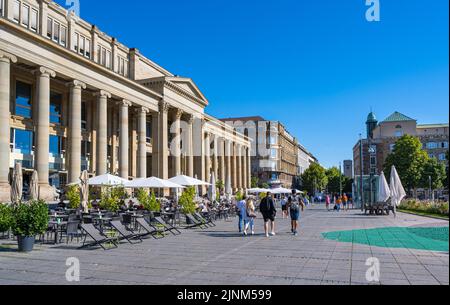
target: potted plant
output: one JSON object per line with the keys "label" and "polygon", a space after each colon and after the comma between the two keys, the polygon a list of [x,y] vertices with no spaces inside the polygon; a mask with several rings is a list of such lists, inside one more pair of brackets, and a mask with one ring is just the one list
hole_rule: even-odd
{"label": "potted plant", "polygon": [[48,207],[46,203],[42,201],[33,201],[27,204],[21,204],[17,205],[12,208],[12,221],[11,226],[13,233],[18,239],[19,252],[31,252],[33,249],[35,241],[35,236],[45,233],[48,227],[49,218],[48,213]]}
{"label": "potted plant", "polygon": [[69,202],[69,207],[72,209],[79,209],[79,208],[81,204],[80,191],[79,186],[75,185],[73,185],[69,187],[66,194],[67,199]]}
{"label": "potted plant", "polygon": [[[196,207],[194,200],[195,196],[195,188],[193,187],[189,187],[183,192],[179,199],[179,205],[181,206],[181,210],[184,215],[195,213]],[[187,224],[192,224],[190,220],[186,217],[186,220]]]}
{"label": "potted plant", "polygon": [[159,201],[156,198],[154,191],[153,191],[149,194],[146,190],[142,189],[138,190],[137,198],[143,207],[143,209],[149,213],[151,218],[153,219],[155,217],[160,216],[161,209],[161,205]]}

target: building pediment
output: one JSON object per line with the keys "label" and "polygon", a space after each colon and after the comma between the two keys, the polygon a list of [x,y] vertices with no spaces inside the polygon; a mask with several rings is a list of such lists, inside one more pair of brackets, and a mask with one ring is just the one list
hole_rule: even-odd
{"label": "building pediment", "polygon": [[190,99],[195,102],[199,104],[203,107],[207,106],[209,102],[194,82],[189,78],[180,77],[174,76],[176,77],[158,77],[149,79],[139,80],[138,82],[145,86],[154,90],[163,95],[167,89],[174,91],[183,96]]}

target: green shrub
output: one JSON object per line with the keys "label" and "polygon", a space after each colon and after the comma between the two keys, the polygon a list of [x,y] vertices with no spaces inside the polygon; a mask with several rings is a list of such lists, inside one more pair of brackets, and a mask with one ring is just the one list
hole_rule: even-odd
{"label": "green shrub", "polygon": [[12,222],[12,209],[10,206],[6,205],[0,203],[0,233],[6,232],[11,228]]}
{"label": "green shrub", "polygon": [[448,210],[449,206],[448,202],[437,202],[423,201],[423,202],[415,200],[406,200],[408,201],[403,201],[399,207],[399,209],[408,211],[428,213],[442,215],[449,215]]}
{"label": "green shrub", "polygon": [[69,207],[72,209],[77,209],[79,208],[81,204],[81,200],[80,187],[77,185],[73,185],[68,188],[66,195],[66,196],[69,202]]}
{"label": "green shrub", "polygon": [[116,197],[118,195],[110,188],[106,188],[106,189],[102,191],[101,199],[99,204],[100,208],[108,211],[116,213],[120,210],[121,202],[120,198]]}
{"label": "green shrub", "polygon": [[187,187],[182,194],[179,199],[179,204],[181,208],[182,213],[187,214],[191,214],[195,212],[196,208],[195,201],[194,203],[195,195],[195,188],[193,187]]}
{"label": "green shrub", "polygon": [[156,198],[154,191],[152,191],[150,195],[148,192],[143,189],[139,189],[137,194],[137,198],[144,208],[146,210],[150,212],[159,212],[161,211],[161,207],[160,203]]}
{"label": "green shrub", "polygon": [[31,237],[45,233],[48,227],[49,218],[48,213],[48,208],[47,204],[43,201],[34,201],[27,204],[23,204],[17,205],[12,208],[12,222],[11,227],[14,235],[19,236]]}

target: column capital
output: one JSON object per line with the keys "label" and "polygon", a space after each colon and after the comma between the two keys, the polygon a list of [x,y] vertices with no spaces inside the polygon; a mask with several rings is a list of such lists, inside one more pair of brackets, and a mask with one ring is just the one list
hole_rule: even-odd
{"label": "column capital", "polygon": [[0,60],[1,62],[16,63],[17,61],[17,57],[9,53],[5,52],[1,50],[0,51]]}
{"label": "column capital", "polygon": [[35,70],[36,75],[50,78],[50,77],[54,78],[56,76],[56,72],[55,71],[43,66],[42,66]]}
{"label": "column capital", "polygon": [[169,103],[163,100],[159,102],[159,111],[162,112],[166,113],[167,114],[169,110],[170,106]]}
{"label": "column capital", "polygon": [[135,108],[135,112],[138,114],[142,114],[143,113],[147,114],[150,113],[150,109],[146,107],[142,106],[139,106]]}
{"label": "column capital", "polygon": [[103,97],[110,98],[112,97],[111,93],[107,92],[109,91],[101,90],[97,91],[99,92],[94,93],[94,96],[99,97]]}
{"label": "column capital", "polygon": [[83,82],[77,80],[73,80],[68,83],[67,84],[68,87],[73,88],[86,89],[86,84]]}
{"label": "column capital", "polygon": [[132,105],[133,104],[129,101],[125,99],[123,99],[121,100],[116,102],[117,107],[118,106],[125,107],[131,107]]}
{"label": "column capital", "polygon": [[180,120],[184,112],[184,111],[178,108],[175,108],[174,117],[176,120]]}
{"label": "column capital", "polygon": [[192,125],[194,121],[195,118],[193,114],[186,114],[185,119],[186,117],[186,122],[190,125]]}

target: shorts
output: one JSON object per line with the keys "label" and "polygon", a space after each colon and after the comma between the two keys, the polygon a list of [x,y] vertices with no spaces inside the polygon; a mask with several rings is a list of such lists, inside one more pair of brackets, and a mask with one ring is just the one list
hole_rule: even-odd
{"label": "shorts", "polygon": [[287,211],[287,206],[286,205],[282,205],[282,211]]}
{"label": "shorts", "polygon": [[265,223],[269,222],[270,221],[274,222],[275,220],[275,215],[264,215],[263,213],[263,218]]}
{"label": "shorts", "polygon": [[298,221],[300,217],[300,213],[299,211],[295,211],[291,210],[290,213],[292,222],[293,221]]}

